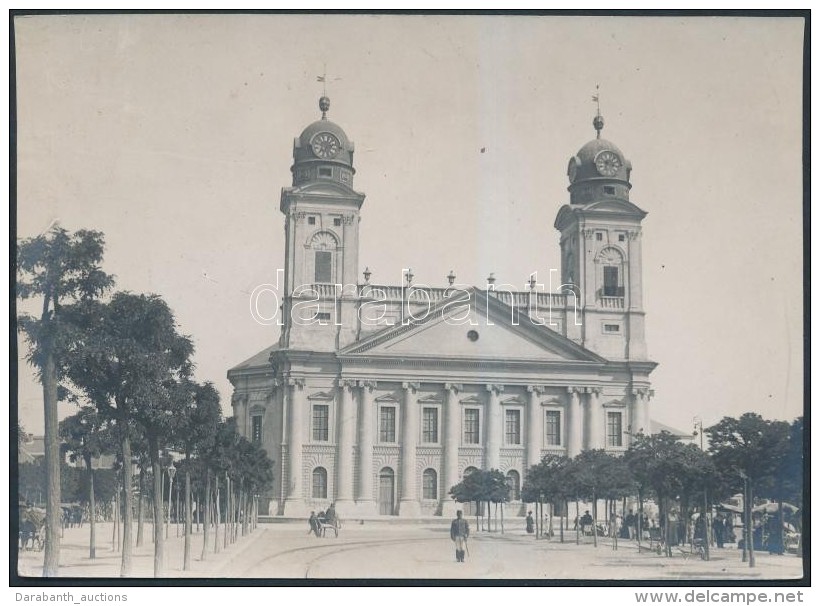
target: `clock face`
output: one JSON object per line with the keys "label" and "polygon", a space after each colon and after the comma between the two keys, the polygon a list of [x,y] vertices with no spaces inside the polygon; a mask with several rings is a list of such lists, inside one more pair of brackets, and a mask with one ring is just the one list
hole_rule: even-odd
{"label": "clock face", "polygon": [[568,167],[568,175],[570,182],[574,182],[576,178],[577,174],[577,163],[574,157],[570,159]]}
{"label": "clock face", "polygon": [[611,151],[605,150],[598,154],[595,159],[595,164],[599,174],[609,177],[614,176],[618,171],[621,166],[621,161],[617,154]]}
{"label": "clock face", "polygon": [[340,149],[341,145],[338,139],[333,134],[325,132],[316,134],[311,141],[311,144],[313,152],[317,157],[324,158],[332,158],[336,156]]}

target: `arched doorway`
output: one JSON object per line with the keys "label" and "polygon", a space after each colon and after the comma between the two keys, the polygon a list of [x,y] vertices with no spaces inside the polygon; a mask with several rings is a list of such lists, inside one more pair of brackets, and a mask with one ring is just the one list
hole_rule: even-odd
{"label": "arched doorway", "polygon": [[394,515],[395,507],[395,474],[391,468],[385,467],[380,471],[379,478],[379,489],[378,498],[380,515]]}

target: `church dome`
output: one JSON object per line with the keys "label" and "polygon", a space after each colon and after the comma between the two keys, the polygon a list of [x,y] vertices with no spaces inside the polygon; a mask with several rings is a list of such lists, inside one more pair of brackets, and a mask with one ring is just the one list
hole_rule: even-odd
{"label": "church dome", "polygon": [[588,202],[603,195],[620,197],[628,200],[628,192],[631,187],[629,182],[632,166],[623,153],[613,142],[599,137],[604,123],[601,115],[596,115],[593,124],[597,132],[597,137],[583,145],[574,157],[570,158],[567,171],[570,183],[571,202],[576,203]]}
{"label": "church dome", "polygon": [[318,106],[322,112],[321,119],[309,124],[294,141],[293,153],[294,163],[291,168],[294,186],[303,185],[311,182],[332,180],[352,188],[352,180],[355,173],[353,166],[354,145],[340,126],[326,118],[330,105],[329,97],[321,96]]}

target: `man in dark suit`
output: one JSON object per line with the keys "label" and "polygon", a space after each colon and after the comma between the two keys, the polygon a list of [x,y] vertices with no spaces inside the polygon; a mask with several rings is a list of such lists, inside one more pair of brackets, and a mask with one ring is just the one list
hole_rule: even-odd
{"label": "man in dark suit", "polygon": [[456,549],[456,554],[457,562],[464,562],[466,543],[469,536],[469,524],[462,516],[462,512],[460,509],[457,513],[457,517],[452,522],[450,532],[451,540],[455,543]]}

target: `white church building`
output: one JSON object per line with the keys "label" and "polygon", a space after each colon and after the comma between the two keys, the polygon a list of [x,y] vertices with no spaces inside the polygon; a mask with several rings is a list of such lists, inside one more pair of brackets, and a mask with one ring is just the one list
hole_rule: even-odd
{"label": "white church building", "polygon": [[329,99],[321,97],[322,118],[307,126],[293,143],[293,185],[282,189],[280,207],[285,223],[285,282],[281,295],[283,323],[280,340],[227,372],[234,389],[232,405],[239,432],[262,445],[274,463],[274,487],[265,497],[270,515],[301,516],[335,503],[340,517],[452,515],[456,506],[447,492],[473,469],[498,469],[507,476],[515,503],[527,468],[548,453],[575,456],[584,449],[626,450],[634,434],[650,430],[650,374],[657,364],[647,358],[642,293],[641,222],[647,213],[630,201],[630,163],[614,144],[600,137],[604,121],[598,114],[593,121],[597,134],[568,161],[569,202],[558,210],[554,225],[560,235],[562,288],[550,293],[534,283],[523,291],[504,290],[492,283],[468,288],[446,287],[415,287],[409,274],[402,285],[372,285],[369,271],[359,273],[359,225],[366,195],[353,189],[355,147],[342,128],[327,119]]}

